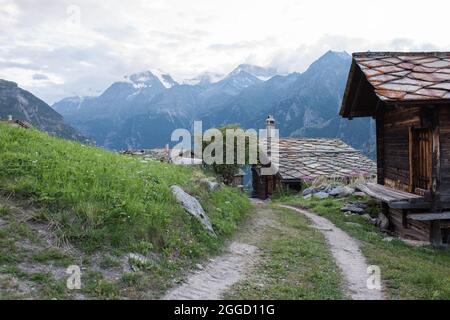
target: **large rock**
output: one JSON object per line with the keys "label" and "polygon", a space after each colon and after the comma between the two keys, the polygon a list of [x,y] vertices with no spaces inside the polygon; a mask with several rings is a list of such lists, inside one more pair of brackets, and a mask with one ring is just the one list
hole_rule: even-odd
{"label": "large rock", "polygon": [[359,203],[350,203],[341,208],[342,213],[343,212],[350,212],[356,214],[363,215],[365,212],[365,206]]}
{"label": "large rock", "polygon": [[200,180],[200,183],[205,186],[210,191],[216,191],[220,189],[221,187],[221,185],[213,178],[204,178]]}
{"label": "large rock", "polygon": [[380,212],[377,220],[377,224],[379,228],[383,231],[387,231],[389,227],[389,221],[387,217],[382,213]]}
{"label": "large rock", "polygon": [[325,199],[329,197],[329,194],[325,192],[321,191],[316,193],[315,194],[314,192],[313,197],[321,199]]}
{"label": "large rock", "polygon": [[184,208],[188,213],[194,217],[204,226],[206,230],[210,232],[211,234],[216,235],[209,219],[201,205],[199,201],[194,197],[186,193],[181,187],[177,186],[171,186],[171,190],[176,199]]}
{"label": "large rock", "polygon": [[335,197],[346,197],[352,195],[355,191],[355,190],[349,187],[345,186],[338,186],[330,190],[329,195]]}
{"label": "large rock", "polygon": [[303,196],[306,196],[311,195],[317,191],[312,187],[310,187],[305,189],[304,188],[303,194],[302,192]]}

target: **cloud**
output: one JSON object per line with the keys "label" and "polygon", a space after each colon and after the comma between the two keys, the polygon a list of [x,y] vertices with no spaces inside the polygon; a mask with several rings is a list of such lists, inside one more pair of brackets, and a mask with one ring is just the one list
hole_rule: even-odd
{"label": "cloud", "polygon": [[191,79],[206,71],[221,74],[229,72],[242,62],[275,67],[285,72],[302,71],[312,62],[328,50],[345,50],[349,52],[371,50],[444,50],[450,48],[450,44],[446,33],[449,4],[436,0],[430,0],[426,3],[431,6],[439,4],[440,9],[431,15],[423,15],[419,8],[424,7],[421,0],[410,0],[408,6],[389,0],[380,0],[376,3],[367,4],[371,16],[377,16],[377,21],[370,21],[368,15],[359,13],[360,1],[349,0],[345,9],[339,2],[329,0],[303,1],[281,0],[222,0],[218,1],[196,0],[195,4],[182,0],[133,0],[132,5],[119,0],[98,1],[82,0],[0,0],[0,29],[9,31],[0,33],[0,77],[15,81],[49,103],[71,95],[93,95],[104,90],[114,81],[120,80],[126,75],[148,69],[162,69],[179,79]]}
{"label": "cloud", "polygon": [[47,76],[43,74],[33,74],[32,77],[33,80],[39,80],[37,81],[44,80],[49,80],[48,76]]}

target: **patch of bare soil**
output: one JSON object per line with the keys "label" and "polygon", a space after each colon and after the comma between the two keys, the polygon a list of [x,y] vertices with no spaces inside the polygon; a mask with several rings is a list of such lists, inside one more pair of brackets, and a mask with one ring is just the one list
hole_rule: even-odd
{"label": "patch of bare soil", "polygon": [[[52,298],[54,294],[60,294],[60,298],[86,299],[86,297],[78,290],[71,291],[61,296],[61,288],[65,288],[65,284],[70,275],[66,272],[69,265],[79,265],[83,275],[93,272],[101,274],[104,279],[112,283],[119,281],[123,273],[127,271],[128,261],[122,259],[110,267],[101,267],[102,263],[109,255],[105,252],[101,252],[89,257],[72,246],[66,240],[55,237],[55,225],[42,219],[39,209],[35,208],[25,201],[17,201],[5,196],[0,196],[0,204],[2,214],[0,218],[0,299],[41,299]],[[55,290],[50,292],[48,288]]]}
{"label": "patch of bare soil", "polygon": [[345,279],[347,295],[354,300],[381,300],[385,298],[382,290],[374,289],[369,289],[367,285],[367,281],[369,277],[368,270],[369,266],[361,252],[358,241],[351,237],[328,220],[309,211],[289,206],[281,205],[280,207],[293,210],[306,216],[312,223],[314,227],[323,233],[327,241],[330,250]]}
{"label": "patch of bare soil", "polygon": [[222,255],[210,260],[205,266],[199,266],[199,270],[193,273],[188,276],[185,283],[170,290],[163,298],[165,300],[216,300],[221,299],[224,293],[234,284],[240,281],[246,277],[255,265],[259,258],[257,245],[261,240],[264,235],[265,228],[272,227],[277,224],[273,219],[273,212],[264,202],[253,200],[255,208],[253,215],[241,230],[229,244]]}

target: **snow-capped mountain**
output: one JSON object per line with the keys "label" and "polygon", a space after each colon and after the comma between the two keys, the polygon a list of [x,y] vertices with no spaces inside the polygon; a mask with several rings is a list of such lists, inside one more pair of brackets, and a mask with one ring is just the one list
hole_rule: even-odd
{"label": "snow-capped mountain", "polygon": [[129,82],[133,84],[134,88],[138,89],[147,88],[154,86],[158,82],[166,88],[169,89],[179,84],[168,74],[158,69],[156,70],[148,71],[137,73],[125,78],[129,80]]}
{"label": "snow-capped mountain", "polygon": [[276,117],[282,136],[331,137],[340,138],[354,146],[369,153],[373,151],[370,142],[373,136],[369,119],[348,121],[339,117],[338,113],[351,61],[349,54],[330,51],[315,62],[303,73],[293,73],[286,75],[277,75],[276,70],[245,64],[239,66],[224,77],[205,72],[192,82],[176,81],[167,73],[152,71],[148,71],[131,75],[124,81],[113,83],[100,97],[64,99],[52,106],[64,115],[68,122],[86,134],[94,137],[99,145],[113,149],[160,147],[170,142],[172,130],[179,128],[190,128],[194,120],[203,120],[204,129],[229,123],[239,123],[246,128],[263,128],[267,114],[272,114]]}
{"label": "snow-capped mountain", "polygon": [[267,81],[268,80],[276,75],[280,75],[279,74],[275,68],[268,67],[266,68],[254,65],[246,64],[241,64],[234,70],[230,73],[230,75],[234,75],[238,74],[242,72],[245,72],[254,76],[263,81]]}

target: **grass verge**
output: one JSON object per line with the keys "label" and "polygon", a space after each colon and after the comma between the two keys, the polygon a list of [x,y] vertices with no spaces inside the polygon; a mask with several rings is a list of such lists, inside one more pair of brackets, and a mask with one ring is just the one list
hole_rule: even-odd
{"label": "grass verge", "polygon": [[336,226],[347,232],[348,234],[361,241],[361,249],[370,264],[380,266],[382,279],[389,299],[450,299],[450,251],[433,248],[429,246],[423,247],[413,247],[398,239],[388,242],[385,234],[381,232],[374,226],[370,224],[363,218],[357,215],[345,216],[340,210],[346,202],[356,200],[352,198],[346,199],[327,199],[321,200],[314,198],[307,201],[301,197],[290,196],[278,199],[277,202],[309,209],[333,222]]}
{"label": "grass verge", "polygon": [[341,276],[327,248],[323,235],[317,230],[311,228],[304,217],[289,210],[273,208],[274,226],[268,228],[258,246],[261,251],[261,259],[256,269],[249,278],[232,287],[226,298],[231,299],[254,299],[258,300],[275,299],[287,300],[338,299],[343,299]]}

